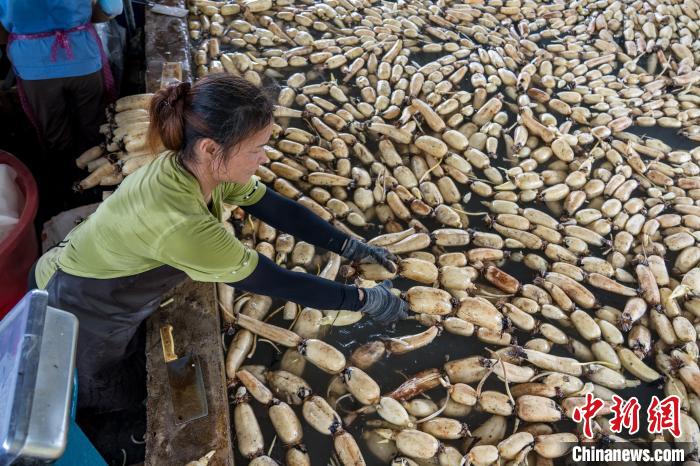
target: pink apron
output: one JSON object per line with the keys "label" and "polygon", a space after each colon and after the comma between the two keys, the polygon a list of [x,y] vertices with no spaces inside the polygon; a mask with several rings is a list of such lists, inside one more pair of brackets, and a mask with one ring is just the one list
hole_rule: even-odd
{"label": "pink apron", "polygon": [[[73,54],[70,42],[69,34],[82,31],[88,31],[96,41],[101,55],[102,69],[105,92],[109,103],[113,102],[116,98],[115,86],[108,59],[104,51],[101,40],[93,24],[89,22],[66,30],[57,30],[39,33],[27,34],[22,34],[10,33],[8,39],[7,49],[9,49],[12,42],[18,40],[32,40],[50,37],[54,36],[54,41],[51,48],[51,61],[56,61],[59,47],[64,49],[68,60],[73,59]],[[15,69],[17,83],[17,87],[21,105],[28,118],[39,134],[40,132],[38,122],[28,101],[22,85],[22,81]]]}

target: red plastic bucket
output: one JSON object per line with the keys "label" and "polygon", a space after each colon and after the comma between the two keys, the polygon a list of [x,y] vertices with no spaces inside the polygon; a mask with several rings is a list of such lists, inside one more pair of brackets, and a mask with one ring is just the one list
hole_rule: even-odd
{"label": "red plastic bucket", "polygon": [[29,271],[38,255],[38,245],[35,232],[34,221],[38,206],[38,194],[36,182],[28,168],[18,159],[6,151],[0,150],[0,164],[10,165],[17,172],[17,182],[25,197],[25,201],[19,221],[12,232],[0,242],[0,319],[4,316],[19,300],[27,291],[27,280]]}

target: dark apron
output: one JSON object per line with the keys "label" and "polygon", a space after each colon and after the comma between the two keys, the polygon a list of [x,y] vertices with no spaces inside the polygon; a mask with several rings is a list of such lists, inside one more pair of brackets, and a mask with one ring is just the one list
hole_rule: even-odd
{"label": "dark apron", "polygon": [[185,279],[186,273],[166,265],[132,276],[108,279],[81,278],[57,269],[45,288],[49,295],[49,305],[73,313],[79,320],[79,331],[77,351],[77,367],[79,383],[78,407],[102,412],[132,407],[140,402],[141,390],[133,389],[144,381],[142,371],[127,361],[137,348],[134,337],[141,323],[159,307],[162,295]]}

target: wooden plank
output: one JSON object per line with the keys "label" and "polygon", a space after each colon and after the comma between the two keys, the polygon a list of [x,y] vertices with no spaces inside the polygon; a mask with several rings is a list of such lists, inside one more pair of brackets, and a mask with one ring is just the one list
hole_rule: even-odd
{"label": "wooden plank", "polygon": [[[164,65],[168,62],[181,62],[183,81],[191,80],[192,76],[190,63],[189,40],[187,25],[187,18],[179,18],[153,13],[146,8],[145,17],[145,38],[146,68],[146,88],[148,92],[154,92],[160,88],[160,81]],[[186,8],[185,0],[160,0],[155,2],[165,5]]]}
{"label": "wooden plank", "polygon": [[[147,359],[148,381],[146,452],[145,466],[181,465],[200,458],[213,449],[217,451],[209,464],[213,466],[233,466],[229,411],[220,330],[221,326],[215,296],[215,286],[210,283],[196,283],[188,280],[164,297],[163,303],[172,298],[172,302],[155,313],[147,322]],[[166,369],[160,343],[159,328],[166,323],[173,325],[177,351],[181,353],[191,351],[198,354],[202,363],[203,377],[207,392],[209,416],[178,427],[174,422]],[[181,68],[182,80],[191,80],[189,42],[186,18],[176,18],[153,13],[147,10],[145,20],[146,90],[153,93],[161,87],[161,77],[168,74],[174,63],[176,68]],[[185,0],[157,0],[157,3],[185,8]]]}
{"label": "wooden plank", "polygon": [[[152,316],[147,323],[147,359],[148,381],[146,455],[145,466],[181,465],[201,457],[211,450],[217,450],[209,465],[233,466],[230,425],[223,357],[220,334],[220,325],[214,292],[214,285],[210,283],[199,283],[188,280],[164,296],[163,303],[168,303]],[[172,324],[177,354],[192,352],[200,356],[204,382],[206,389],[209,415],[184,425],[175,425],[166,368],[162,353],[159,330],[165,324]]]}

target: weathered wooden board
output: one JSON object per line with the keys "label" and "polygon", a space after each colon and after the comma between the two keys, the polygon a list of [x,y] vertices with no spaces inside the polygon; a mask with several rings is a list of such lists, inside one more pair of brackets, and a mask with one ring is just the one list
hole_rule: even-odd
{"label": "weathered wooden board", "polygon": [[[150,318],[147,325],[147,351],[148,389],[146,449],[146,466],[183,465],[190,461],[201,457],[211,450],[216,450],[216,454],[209,463],[213,466],[233,466],[230,425],[219,318],[214,295],[214,285],[187,280],[164,297],[165,305]],[[176,351],[179,356],[189,351],[197,354],[201,360],[204,383],[206,388],[209,415],[181,426],[175,424],[166,369],[160,341],[159,329],[166,324],[172,324]]]}
{"label": "weathered wooden board", "polygon": [[[230,466],[234,464],[232,452],[230,424],[219,317],[215,296],[215,286],[210,283],[196,283],[188,280],[164,297],[163,303],[172,298],[172,302],[155,313],[148,321],[147,352],[148,386],[146,452],[145,466],[182,465],[201,457],[211,450],[217,450],[210,462],[211,466]],[[173,325],[176,350],[180,355],[190,351],[199,355],[202,365],[204,382],[206,387],[209,415],[205,418],[193,421],[183,426],[175,426],[166,370],[161,347],[159,329],[166,323]],[[147,11],[145,20],[146,74],[146,90],[153,93],[161,87],[160,81],[164,64],[168,62],[177,62],[181,63],[183,80],[191,79],[186,18],[176,18],[157,14]],[[185,8],[185,0],[161,0],[157,3]]]}
{"label": "weathered wooden board", "polygon": [[[146,64],[146,88],[148,92],[154,92],[160,88],[160,80],[164,63],[169,62],[180,62],[182,66],[183,81],[191,80],[191,75],[188,32],[186,18],[179,18],[153,13],[147,9],[145,15],[145,42]],[[157,0],[156,3],[183,8],[187,7],[184,0]]]}

